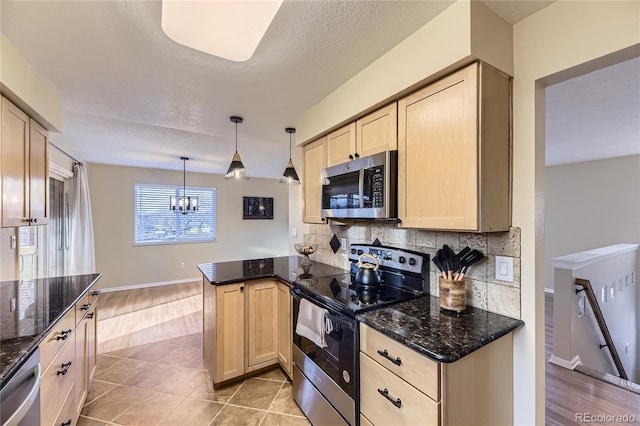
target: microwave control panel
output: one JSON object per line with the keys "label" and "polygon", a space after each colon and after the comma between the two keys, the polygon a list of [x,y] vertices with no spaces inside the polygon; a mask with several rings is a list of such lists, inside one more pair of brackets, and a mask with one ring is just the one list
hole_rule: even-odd
{"label": "microwave control panel", "polygon": [[384,207],[384,166],[377,166],[371,169],[371,188],[372,206],[375,208],[380,208]]}

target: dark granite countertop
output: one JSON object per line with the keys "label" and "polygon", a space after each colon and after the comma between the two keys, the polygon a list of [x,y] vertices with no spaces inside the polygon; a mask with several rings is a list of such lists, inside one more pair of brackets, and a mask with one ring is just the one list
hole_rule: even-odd
{"label": "dark granite countertop", "polygon": [[429,295],[358,315],[357,320],[438,362],[451,363],[488,344],[524,325],[522,321],[471,307],[458,314],[440,309],[438,298]]}
{"label": "dark granite countertop", "polygon": [[[209,281],[214,285],[223,285],[255,279],[274,277],[279,278],[293,285],[294,281],[300,277],[304,272],[299,263],[303,260],[302,256],[293,255],[280,257],[199,264],[198,268]],[[308,275],[316,278],[334,276],[349,273],[348,270],[313,261],[312,262]]]}
{"label": "dark granite countertop", "polygon": [[[18,281],[6,281],[0,282],[0,318],[0,381],[3,385],[14,374],[52,328],[100,278],[102,274],[87,274],[81,275]],[[16,309],[12,312],[9,307],[15,297]]]}

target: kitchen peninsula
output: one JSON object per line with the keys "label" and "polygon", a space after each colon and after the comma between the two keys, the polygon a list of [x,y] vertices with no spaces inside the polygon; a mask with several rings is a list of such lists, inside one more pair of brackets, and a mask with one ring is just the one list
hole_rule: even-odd
{"label": "kitchen peninsula", "polygon": [[[524,325],[522,321],[470,307],[458,314],[441,311],[437,297],[425,295],[413,299],[359,314],[356,318],[359,322],[360,370],[367,373],[360,374],[360,419],[362,424],[402,424],[427,416],[437,424],[454,424],[456,420],[480,419],[501,420],[501,424],[513,422],[512,369],[512,332]],[[215,387],[279,363],[291,378],[291,348],[294,323],[290,289],[298,286],[331,286],[334,292],[340,291],[335,284],[350,271],[313,261],[309,272],[305,274],[300,264],[303,258],[298,255],[272,258],[201,264],[197,266],[203,274],[204,314],[204,358]],[[402,409],[397,409],[397,398],[401,393]]]}

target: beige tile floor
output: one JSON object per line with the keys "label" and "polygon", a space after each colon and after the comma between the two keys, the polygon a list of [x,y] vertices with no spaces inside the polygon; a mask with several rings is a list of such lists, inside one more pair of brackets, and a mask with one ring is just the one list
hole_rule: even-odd
{"label": "beige tile floor", "polygon": [[279,367],[240,382],[217,389],[212,388],[202,361],[202,333],[196,333],[185,336],[115,351],[99,355],[96,378],[90,390],[78,422],[78,426],[119,425],[180,425],[260,425],[264,426],[281,425],[311,425],[292,399],[292,385]]}

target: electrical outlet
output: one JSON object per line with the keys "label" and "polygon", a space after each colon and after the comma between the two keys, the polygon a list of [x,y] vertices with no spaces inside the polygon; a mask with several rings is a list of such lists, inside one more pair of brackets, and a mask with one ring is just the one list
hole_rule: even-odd
{"label": "electrical outlet", "polygon": [[341,241],[341,247],[342,251],[347,251],[347,240],[346,238],[342,238]]}
{"label": "electrical outlet", "polygon": [[584,316],[585,314],[585,296],[583,292],[582,291],[579,295],[578,302],[578,316],[579,318]]}
{"label": "electrical outlet", "polygon": [[180,268],[183,269],[184,269],[185,265],[183,261],[182,260],[179,264]]}
{"label": "electrical outlet", "polygon": [[295,238],[296,236],[297,238],[297,229],[296,227],[292,227],[291,230],[291,236]]}
{"label": "electrical outlet", "polygon": [[10,249],[15,249],[16,247],[16,236],[14,235],[12,235],[10,241]]}

